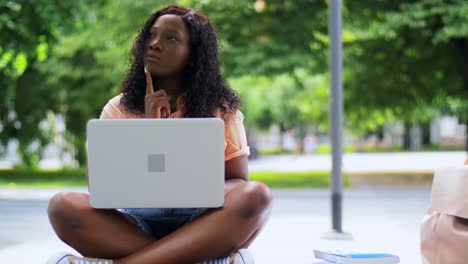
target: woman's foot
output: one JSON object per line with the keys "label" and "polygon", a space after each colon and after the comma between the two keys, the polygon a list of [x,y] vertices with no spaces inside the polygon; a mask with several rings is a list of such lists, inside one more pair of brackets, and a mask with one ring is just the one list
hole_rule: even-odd
{"label": "woman's foot", "polygon": [[88,258],[76,256],[73,255],[68,253],[57,253],[48,260],[47,264],[111,264],[114,262],[111,260],[90,258]]}
{"label": "woman's foot", "polygon": [[[100,259],[80,257],[67,253],[57,253],[48,260],[47,264],[112,264],[113,262],[112,260]],[[221,258],[208,260],[199,264],[206,264],[208,263],[213,264],[253,264],[255,263],[251,254],[247,249],[239,249],[228,256]]]}
{"label": "woman's foot", "polygon": [[253,264],[255,263],[253,257],[248,250],[244,248],[245,249],[240,249],[223,258],[219,258],[215,259],[207,260],[199,264]]}

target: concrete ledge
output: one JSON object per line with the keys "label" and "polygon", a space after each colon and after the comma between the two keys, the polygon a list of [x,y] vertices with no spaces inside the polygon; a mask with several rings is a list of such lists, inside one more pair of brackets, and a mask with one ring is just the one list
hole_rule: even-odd
{"label": "concrete ledge", "polygon": [[364,186],[377,185],[388,185],[393,186],[406,185],[404,186],[413,185],[432,185],[433,173],[435,173],[431,170],[421,170],[419,171],[379,171],[357,172],[347,173],[349,177],[351,187],[360,187]]}

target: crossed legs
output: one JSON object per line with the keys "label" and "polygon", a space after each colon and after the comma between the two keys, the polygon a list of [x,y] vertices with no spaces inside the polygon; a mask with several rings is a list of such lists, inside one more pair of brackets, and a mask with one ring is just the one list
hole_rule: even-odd
{"label": "crossed legs", "polygon": [[240,248],[249,246],[267,220],[271,210],[271,193],[267,186],[261,183],[240,181],[234,183],[232,189],[225,194],[225,203],[223,208],[209,210],[194,220],[164,238],[157,240],[140,230],[138,226],[128,217],[116,210],[104,210],[92,208],[89,204],[89,198],[87,194],[79,193],[59,193],[50,200],[48,211],[50,221],[59,238],[85,256],[90,257],[112,259],[118,264],[130,263],[135,264],[155,263],[159,264],[170,263],[193,263],[226,255]]}

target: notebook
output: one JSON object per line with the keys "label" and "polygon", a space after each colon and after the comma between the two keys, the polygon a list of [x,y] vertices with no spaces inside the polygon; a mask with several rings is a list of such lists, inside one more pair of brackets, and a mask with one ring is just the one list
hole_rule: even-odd
{"label": "notebook", "polygon": [[[372,252],[362,252],[339,250],[314,250],[315,257],[330,262],[328,263],[350,264],[396,264],[400,262],[399,256],[395,255],[386,253]],[[328,262],[319,262],[322,263],[326,263]]]}

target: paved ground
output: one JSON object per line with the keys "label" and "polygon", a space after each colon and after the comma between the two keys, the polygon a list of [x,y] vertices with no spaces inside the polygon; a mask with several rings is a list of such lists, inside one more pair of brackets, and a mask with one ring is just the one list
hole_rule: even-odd
{"label": "paved ground", "polygon": [[[325,190],[274,190],[274,205],[271,219],[251,248],[257,263],[314,263],[313,249],[319,247],[350,248],[360,250],[375,250],[398,254],[401,258],[401,263],[413,264],[420,263],[419,246],[419,224],[428,205],[430,190],[430,186],[421,187],[390,187],[347,189],[344,194],[344,230],[350,232],[354,239],[350,241],[324,240],[320,238],[331,228],[330,219],[329,192]],[[0,263],[44,263],[46,258],[51,254],[58,251],[74,251],[56,238],[49,224],[46,214],[47,201],[58,189],[4,189],[0,189]],[[425,152],[423,153],[401,153],[345,154],[343,158],[343,169],[348,172],[423,171],[432,171],[439,167],[460,166],[467,155],[463,152]],[[329,170],[331,166],[330,155],[313,155],[305,156],[281,155],[265,157],[249,162],[249,170],[254,171],[290,171]],[[85,191],[84,188],[75,188],[68,191]]]}
{"label": "paved ground", "polygon": [[[401,258],[401,263],[420,263],[419,250],[419,223],[428,205],[430,188],[426,187],[386,188],[363,188],[347,190],[344,195],[344,229],[352,234],[354,239],[350,241],[322,240],[321,236],[330,229],[330,217],[329,194],[327,190],[274,190],[274,205],[271,219],[251,248],[257,263],[314,263],[313,249],[318,247],[351,248],[361,250],[376,250],[398,254]],[[51,229],[46,216],[47,199],[58,190],[54,189],[12,191],[6,189],[0,189],[0,255],[1,263],[45,263],[45,259],[52,253],[63,250],[73,251],[58,240]],[[74,190],[85,191],[83,188]]]}

